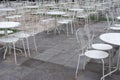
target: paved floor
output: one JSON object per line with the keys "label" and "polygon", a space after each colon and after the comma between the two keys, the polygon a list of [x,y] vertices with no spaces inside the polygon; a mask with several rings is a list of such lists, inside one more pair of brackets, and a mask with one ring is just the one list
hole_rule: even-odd
{"label": "paved floor", "polygon": [[[75,69],[73,68],[67,67],[60,65],[52,63],[39,60],[33,59],[27,59],[27,60],[23,62],[19,65],[15,65],[14,63],[12,64],[13,63],[1,62],[0,65],[0,80],[75,80],[74,76],[75,72]],[[76,80],[100,80],[100,78],[102,73],[101,72],[101,65],[96,63],[89,63],[86,65],[86,69],[83,71],[84,70],[79,70],[79,72],[78,79]],[[115,74],[111,76],[106,78],[106,80],[119,80],[120,78],[120,72],[116,72]]]}
{"label": "paved floor", "polygon": [[[22,53],[22,55],[18,55],[18,59],[19,65],[15,65],[13,60],[12,56],[8,55],[6,60],[2,60],[2,58],[0,58],[1,59],[0,68],[0,80],[39,80],[75,80],[74,76],[77,63],[77,59],[79,52],[78,53],[79,47],[75,39],[75,35],[71,35],[71,34],[67,37],[65,32],[63,31],[60,35],[58,34],[53,34],[51,31],[50,34],[46,34],[45,32],[40,33],[36,35],[36,40],[38,48],[38,52],[36,54],[32,40],[32,37],[29,38],[31,53],[31,58],[25,58]],[[100,64],[93,62],[89,62],[86,66],[86,70],[81,70],[82,65],[82,61],[85,58],[81,59],[79,72],[78,79],[76,80],[100,80],[102,70],[101,69],[101,64]],[[99,34],[102,33],[103,28],[107,25],[106,24],[105,22],[102,22],[98,23],[94,24],[96,25],[91,25],[96,32],[97,36],[96,34],[97,38]],[[111,76],[106,78],[106,80],[118,80],[120,79],[120,75],[119,71],[113,75]],[[17,45],[18,47],[22,47],[19,41]],[[96,41],[101,42],[100,40],[96,39]],[[81,28],[82,30],[82,25]],[[2,54],[1,55],[2,57]]]}
{"label": "paved floor", "polygon": [[[38,48],[38,54],[33,55],[33,58],[36,59],[45,61],[54,63],[59,64],[70,67],[75,68],[76,68],[77,60],[79,52],[79,46],[77,42],[75,34],[70,34],[67,38],[66,33],[62,32],[59,36],[59,34],[55,34],[51,33],[50,34],[42,33],[36,35],[36,40]],[[103,29],[106,24],[107,23],[102,22],[104,23],[100,22],[102,23],[98,23],[94,25],[90,25],[91,28],[94,29],[96,34],[99,35]],[[33,39],[30,39],[31,47],[31,49],[34,49],[34,47],[32,43],[33,43],[32,40]],[[98,39],[96,39],[97,42],[102,42]],[[85,60],[83,59],[85,58],[81,59],[81,64],[81,66],[83,61],[82,60]],[[82,30],[83,28],[83,26],[79,26],[81,27]]]}

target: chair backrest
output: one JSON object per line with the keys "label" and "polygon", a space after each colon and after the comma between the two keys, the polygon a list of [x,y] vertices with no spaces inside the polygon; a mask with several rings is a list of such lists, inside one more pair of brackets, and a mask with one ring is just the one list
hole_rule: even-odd
{"label": "chair backrest", "polygon": [[80,28],[78,30],[77,28],[76,34],[76,38],[80,48],[81,51],[82,49],[82,51],[87,49],[88,47],[88,41],[89,43],[88,38],[85,32],[85,31]]}
{"label": "chair backrest", "polygon": [[88,38],[88,46],[90,49],[92,42],[93,44],[93,42],[95,35],[95,29],[94,31],[92,27],[90,27],[87,23],[84,27],[85,32]]}
{"label": "chair backrest", "polygon": [[111,24],[110,19],[107,13],[106,14],[107,24],[107,26],[108,24],[107,29],[109,28]]}
{"label": "chair backrest", "polygon": [[116,10],[117,16],[120,16],[120,8],[117,8]]}
{"label": "chair backrest", "polygon": [[108,25],[107,28],[108,30],[111,25],[114,25],[115,21],[115,20],[113,12],[108,12],[110,13],[106,13],[106,17]]}

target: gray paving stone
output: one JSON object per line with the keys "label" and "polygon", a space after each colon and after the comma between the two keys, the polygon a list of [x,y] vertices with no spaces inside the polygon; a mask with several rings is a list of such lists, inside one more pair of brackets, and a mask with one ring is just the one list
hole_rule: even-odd
{"label": "gray paving stone", "polygon": [[24,66],[20,67],[22,66],[18,67],[17,67],[12,71],[8,73],[10,76],[13,76],[18,78],[21,79],[25,76],[32,72],[34,69],[35,68],[26,67]]}
{"label": "gray paving stone", "polygon": [[18,77],[12,76],[9,74],[4,75],[6,74],[0,76],[0,78],[2,80],[20,80]]}
{"label": "gray paving stone", "polygon": [[42,60],[46,61],[50,59],[51,58],[57,54],[44,53],[46,54],[41,54],[33,58],[36,59]]}

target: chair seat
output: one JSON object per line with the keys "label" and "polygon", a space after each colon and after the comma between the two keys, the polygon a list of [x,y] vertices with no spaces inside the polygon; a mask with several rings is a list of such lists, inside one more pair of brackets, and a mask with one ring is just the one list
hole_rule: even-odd
{"label": "chair seat", "polygon": [[78,18],[88,18],[89,15],[87,14],[83,15],[75,16]]}
{"label": "chair seat", "polygon": [[107,52],[98,50],[89,50],[85,52],[85,55],[90,58],[97,59],[102,59],[107,58],[109,54]]}
{"label": "chair seat", "polygon": [[47,12],[45,11],[38,11],[35,13],[33,14],[39,14],[37,15],[41,14],[45,14]]}
{"label": "chair seat", "polygon": [[67,23],[72,22],[72,20],[60,20],[62,21],[58,21],[58,23],[63,24],[69,24]]}
{"label": "chair seat", "polygon": [[120,30],[120,27],[116,27],[118,26],[114,27],[110,27],[111,30]]}
{"label": "chair seat", "polygon": [[61,15],[65,17],[70,17],[72,15],[70,14],[64,14],[66,15]]}
{"label": "chair seat", "polygon": [[14,43],[18,41],[19,39],[20,38],[10,37],[2,37],[1,39],[0,37],[0,42],[5,43]]}
{"label": "chair seat", "polygon": [[21,38],[27,38],[31,35],[25,32],[19,32],[13,35],[16,37]]}
{"label": "chair seat", "polygon": [[98,14],[98,12],[94,12],[96,11],[92,12],[89,12],[90,15],[94,14]]}
{"label": "chair seat", "polygon": [[92,48],[99,50],[108,50],[112,49],[112,46],[108,44],[102,43],[95,43],[97,44],[92,44]]}
{"label": "chair seat", "polygon": [[10,16],[5,17],[11,19],[18,18],[22,17],[22,15],[21,15],[14,15]]}
{"label": "chair seat", "polygon": [[94,10],[95,8],[95,7],[91,5],[92,6],[86,6],[88,5],[84,6],[81,6],[82,8],[90,10]]}
{"label": "chair seat", "polygon": [[46,19],[40,21],[44,22],[49,22],[54,20],[56,19],[50,18]]}

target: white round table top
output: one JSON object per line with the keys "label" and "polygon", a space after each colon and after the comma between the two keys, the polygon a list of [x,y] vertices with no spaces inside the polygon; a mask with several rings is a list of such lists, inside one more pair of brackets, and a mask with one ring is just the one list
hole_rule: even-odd
{"label": "white round table top", "polygon": [[65,12],[57,11],[50,11],[52,12],[48,12],[45,14],[54,15],[62,15],[67,14]]}
{"label": "white round table top", "polygon": [[80,12],[81,10],[81,12],[85,10],[84,9],[76,8],[72,8],[68,10],[72,11],[76,11]]}
{"label": "white round table top", "polygon": [[115,30],[120,30],[120,27],[110,27],[110,29]]}
{"label": "white round table top", "polygon": [[2,29],[9,28],[17,27],[21,24],[18,22],[9,22],[5,21],[7,22],[0,22],[0,28],[4,28]]}
{"label": "white round table top", "polygon": [[94,5],[92,6],[93,5],[89,6],[82,6],[82,8],[93,9],[95,9]]}
{"label": "white round table top", "polygon": [[118,16],[117,19],[120,20],[120,16]]}
{"label": "white round table top", "polygon": [[120,24],[114,24],[115,26],[120,27]]}
{"label": "white round table top", "polygon": [[104,41],[111,44],[120,46],[120,33],[107,33],[100,35],[100,37],[99,38]]}
{"label": "white round table top", "polygon": [[0,8],[0,11],[15,11],[17,9],[12,8],[8,7],[10,8]]}
{"label": "white round table top", "polygon": [[26,6],[23,8],[28,8],[35,9],[33,8],[38,8],[40,7],[36,5],[34,6]]}

